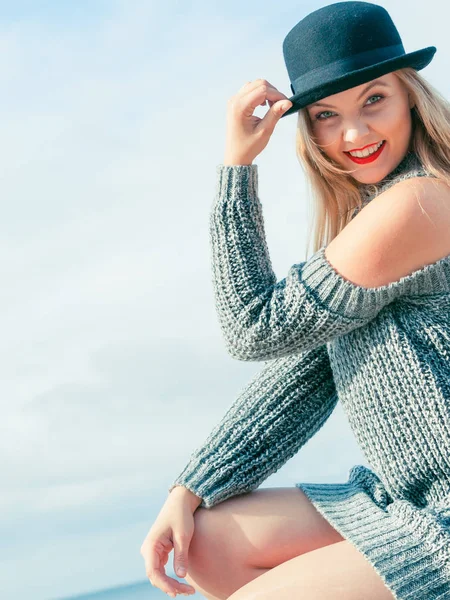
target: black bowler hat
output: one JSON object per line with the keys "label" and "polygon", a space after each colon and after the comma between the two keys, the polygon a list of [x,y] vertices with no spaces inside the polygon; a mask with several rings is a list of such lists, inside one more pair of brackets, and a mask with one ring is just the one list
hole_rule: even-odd
{"label": "black bowler hat", "polygon": [[436,51],[436,47],[432,46],[409,53],[405,52],[400,36],[388,12],[382,6],[362,1],[347,1],[332,4],[321,8],[307,15],[290,30],[283,42],[283,54],[291,85],[293,96],[288,99],[294,104],[283,114],[281,118],[293,113],[310,104],[326,97],[357,86],[398,69],[408,67],[421,70],[430,63]]}

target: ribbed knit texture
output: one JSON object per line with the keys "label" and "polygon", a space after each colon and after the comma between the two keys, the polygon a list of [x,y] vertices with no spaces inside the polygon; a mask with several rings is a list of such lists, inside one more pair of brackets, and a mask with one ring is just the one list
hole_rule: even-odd
{"label": "ribbed knit texture", "polygon": [[[208,508],[238,494],[249,492],[257,487],[288,460],[322,427],[340,399],[356,438],[371,468],[356,464],[351,470],[347,483],[333,484],[296,483],[333,527],[358,548],[376,570],[397,600],[450,600],[450,255],[382,287],[364,288],[344,279],[327,260],[323,246],[306,261],[291,266],[285,279],[278,281],[273,271],[265,237],[262,207],[257,190],[257,165],[233,166],[218,165],[216,194],[210,220],[213,283],[218,317],[228,352],[238,360],[266,361],[261,371],[248,384],[172,484],[168,491],[181,484],[202,498],[201,506]],[[364,204],[395,183],[410,177],[428,176],[414,153],[408,153],[397,168],[375,187],[360,186]]]}

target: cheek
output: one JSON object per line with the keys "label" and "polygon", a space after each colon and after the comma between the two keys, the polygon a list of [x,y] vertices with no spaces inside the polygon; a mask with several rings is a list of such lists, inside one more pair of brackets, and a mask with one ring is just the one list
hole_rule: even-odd
{"label": "cheek", "polygon": [[316,143],[321,147],[328,153],[333,152],[334,145],[338,143],[336,131],[333,131],[333,128],[329,126],[313,126],[312,130],[314,137]]}
{"label": "cheek", "polygon": [[400,106],[402,107],[393,107],[393,109],[383,113],[380,117],[379,130],[388,136],[393,135],[406,134],[409,130],[411,122],[411,116],[409,107]]}

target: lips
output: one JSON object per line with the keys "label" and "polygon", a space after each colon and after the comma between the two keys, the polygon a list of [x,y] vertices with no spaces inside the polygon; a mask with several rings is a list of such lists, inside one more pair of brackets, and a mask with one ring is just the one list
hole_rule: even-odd
{"label": "lips", "polygon": [[368,148],[373,147],[373,146],[378,144],[380,142],[373,142],[375,143],[368,144],[365,146],[361,148],[357,149],[352,149],[352,153],[354,151],[362,151]]}
{"label": "lips", "polygon": [[357,157],[353,156],[348,152],[344,152],[352,161],[358,164],[365,164],[370,163],[376,160],[380,155],[384,148],[386,144],[386,143],[385,139],[382,144],[378,150],[374,153],[366,157]]}

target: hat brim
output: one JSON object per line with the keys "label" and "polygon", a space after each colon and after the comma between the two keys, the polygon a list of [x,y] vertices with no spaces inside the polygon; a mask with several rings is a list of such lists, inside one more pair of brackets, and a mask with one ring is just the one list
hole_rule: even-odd
{"label": "hat brim", "polygon": [[380,62],[374,65],[353,71],[343,76],[324,83],[309,90],[293,96],[288,99],[294,104],[279,118],[283,118],[291,114],[296,112],[310,104],[326,97],[366,83],[376,78],[396,70],[407,67],[411,67],[417,70],[425,68],[432,60],[436,51],[436,47],[432,46]]}

